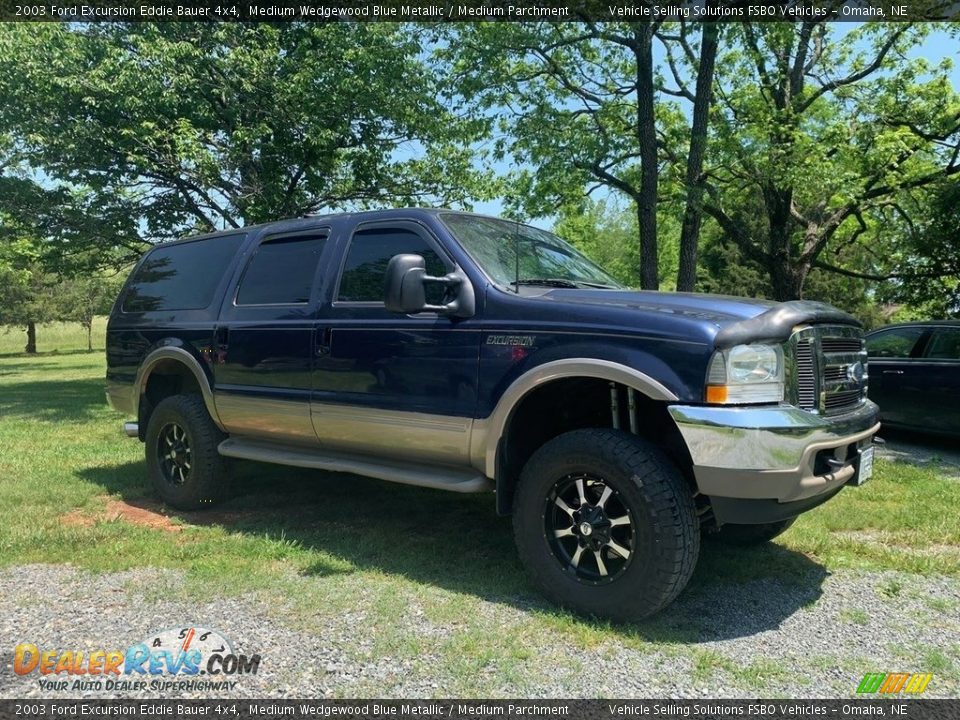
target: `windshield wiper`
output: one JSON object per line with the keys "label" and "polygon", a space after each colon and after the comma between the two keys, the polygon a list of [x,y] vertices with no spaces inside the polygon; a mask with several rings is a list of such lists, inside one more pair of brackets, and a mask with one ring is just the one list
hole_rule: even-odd
{"label": "windshield wiper", "polygon": [[543,286],[565,288],[578,288],[578,284],[571,280],[556,278],[526,278],[509,283],[512,285],[526,285]]}
{"label": "windshield wiper", "polygon": [[577,281],[577,284],[583,286],[591,288],[600,289],[622,289],[614,285],[605,284],[585,281]]}
{"label": "windshield wiper", "polygon": [[563,288],[574,288],[583,287],[601,289],[618,289],[616,286],[580,280],[575,281],[561,278],[530,278],[528,279],[522,279],[517,282],[511,282],[510,285],[536,285]]}

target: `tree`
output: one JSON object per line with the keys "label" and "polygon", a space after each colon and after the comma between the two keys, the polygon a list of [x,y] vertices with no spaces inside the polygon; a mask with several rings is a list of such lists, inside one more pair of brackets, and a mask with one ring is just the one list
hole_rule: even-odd
{"label": "tree", "polygon": [[[678,87],[674,93],[692,102],[692,115],[689,146],[687,154],[684,186],[686,199],[679,244],[679,264],[677,276],[676,290],[690,292],[695,290],[701,226],[703,217],[703,200],[705,184],[703,173],[704,160],[707,148],[710,109],[713,101],[713,87],[715,63],[719,45],[720,26],[717,22],[701,23],[701,42],[698,50],[694,49],[688,40],[688,24],[681,21],[678,36],[664,38],[672,41],[665,44],[669,64]],[[675,46],[682,47],[684,58],[688,64],[697,67],[695,89],[691,92],[677,68],[677,62],[672,55]]]}
{"label": "tree", "polygon": [[[600,187],[629,199],[636,216],[640,285],[648,290],[660,287],[660,276],[664,190],[683,193],[687,206],[681,233],[681,259],[677,276],[677,289],[692,290],[696,274],[697,248],[702,215],[703,165],[707,142],[715,58],[719,44],[719,25],[703,23],[699,45],[692,39],[695,23],[672,24],[659,21],[628,23],[480,23],[458,28],[442,57],[455,59],[455,93],[483,117],[499,116],[501,137],[493,154],[498,161],[510,156],[520,167],[514,193],[529,214],[550,215],[560,207],[577,204]],[[665,48],[674,87],[665,81],[653,53],[656,40]],[[689,101],[693,110],[691,126],[676,101],[665,102],[667,95]],[[695,90],[690,90],[691,77],[695,78]]]}
{"label": "tree", "polygon": [[594,24],[589,23],[472,23],[455,28],[440,56],[453,62],[455,80],[450,91],[481,119],[500,118],[501,137],[494,145],[494,156],[501,160],[510,155],[523,169],[516,178],[513,202],[533,215],[551,214],[560,206],[583,198],[585,188],[607,187],[629,198],[634,206],[639,237],[639,274],[642,287],[655,289],[659,286],[657,215],[659,171],[654,78],[653,44],[658,22]]}
{"label": "tree", "polygon": [[905,222],[910,216],[889,218],[900,225],[900,242],[883,254],[882,259],[886,261],[870,279],[880,281],[879,295],[890,302],[905,303],[915,308],[922,308],[926,317],[940,318],[960,316],[960,182],[950,181],[938,184],[928,196],[917,222]]}
{"label": "tree", "polygon": [[[639,287],[641,283],[639,272],[639,247],[637,243],[637,216],[621,203],[617,203],[615,196],[601,200],[587,199],[580,203],[566,205],[560,208],[553,231],[576,246],[581,251],[605,269],[616,279],[627,287]],[[676,205],[662,204],[658,224],[661,229],[662,241],[658,243],[658,274],[661,279],[660,289],[669,289],[669,278],[677,277],[679,222]]]}
{"label": "tree", "polygon": [[[850,32],[839,42],[832,40],[833,28],[825,22],[742,24],[729,28],[737,44],[718,64],[714,148],[707,176],[705,208],[744,256],[767,270],[774,298],[782,300],[801,298],[812,267],[842,270],[824,260],[827,248],[852,245],[869,235],[871,218],[896,205],[903,195],[960,173],[960,97],[952,87],[945,66],[933,67],[924,59],[908,60],[908,50],[921,40],[930,27],[905,24],[869,24]],[[753,222],[758,212],[763,223]]]}
{"label": "tree", "polygon": [[53,291],[57,284],[56,277],[44,271],[39,264],[6,264],[0,261],[0,324],[24,328],[26,332],[25,354],[35,354],[37,350],[37,324],[55,319],[58,310]]}
{"label": "tree", "polygon": [[[476,126],[456,119],[437,98],[436,75],[425,68],[418,29],[387,23],[278,24],[200,23],[81,24],[6,25],[0,29],[0,133],[12,138],[14,169],[57,195],[50,227],[62,229],[88,212],[120,225],[131,239],[164,240],[192,230],[232,227],[329,209],[387,203],[462,202],[479,192],[465,146]],[[75,235],[77,242],[103,247],[117,237],[116,231],[106,238]]]}
{"label": "tree", "polygon": [[87,350],[93,350],[92,333],[93,322],[96,317],[109,314],[122,283],[119,276],[86,275],[62,279],[59,289],[55,294],[58,310],[56,314],[58,320],[79,322],[87,333]]}

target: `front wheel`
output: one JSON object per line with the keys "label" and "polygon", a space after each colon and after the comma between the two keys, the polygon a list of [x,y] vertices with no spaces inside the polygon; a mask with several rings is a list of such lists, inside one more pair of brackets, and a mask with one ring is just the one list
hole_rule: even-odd
{"label": "front wheel", "polygon": [[175,395],[162,400],[153,411],[149,420],[145,437],[145,448],[148,471],[155,490],[165,503],[182,510],[191,510],[215,504],[227,496],[228,477],[225,461],[216,448],[226,436],[213,422],[201,397],[197,395]]}
{"label": "front wheel", "polygon": [[689,581],[699,555],[699,525],[691,492],[676,466],[654,446],[635,436],[615,430],[595,429],[568,432],[548,442],[532,456],[522,471],[512,516],[519,555],[544,594],[558,603],[576,611],[623,621],[634,621],[652,615],[672,602]]}

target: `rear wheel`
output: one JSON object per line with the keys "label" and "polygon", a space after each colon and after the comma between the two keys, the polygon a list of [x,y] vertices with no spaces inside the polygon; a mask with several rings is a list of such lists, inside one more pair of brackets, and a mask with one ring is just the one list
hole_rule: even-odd
{"label": "rear wheel", "polygon": [[570,609],[622,621],[638,620],[655,613],[673,601],[689,581],[699,553],[699,527],[692,496],[678,469],[656,448],[638,437],[614,430],[597,429],[568,432],[548,442],[531,457],[522,473],[514,504],[513,521],[519,555],[545,595]]}
{"label": "rear wheel", "polygon": [[725,524],[715,533],[711,537],[725,544],[740,546],[758,545],[770,541],[784,532],[795,522],[796,518],[791,518],[786,520],[770,523],[748,525],[742,524]]}
{"label": "rear wheel", "polygon": [[163,501],[178,509],[190,510],[215,504],[226,497],[228,490],[228,480],[225,459],[217,452],[217,446],[226,436],[214,424],[201,397],[197,395],[176,395],[163,399],[153,411],[149,420],[145,440],[145,448],[148,470],[154,489]]}

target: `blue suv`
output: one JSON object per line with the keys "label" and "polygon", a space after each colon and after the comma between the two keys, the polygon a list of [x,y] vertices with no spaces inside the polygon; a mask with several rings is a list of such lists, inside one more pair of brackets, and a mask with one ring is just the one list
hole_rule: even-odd
{"label": "blue suv", "polygon": [[574,610],[626,621],[645,617],[663,608],[679,594],[693,573],[703,531],[735,543],[763,542],[782,532],[801,513],[870,478],[879,411],[867,398],[867,367],[862,332],[854,318],[826,304],[628,290],[566,242],[546,231],[495,218],[446,210],[406,209],[302,218],[195,237],[153,247],[139,262],[116,301],[107,330],[107,395],[112,406],[130,418],[125,431],[145,443],[147,470],[160,498],[176,508],[193,509],[215,503],[228,495],[231,457],[344,472],[451,491],[494,493],[498,512],[512,515],[519,555],[546,596]]}

